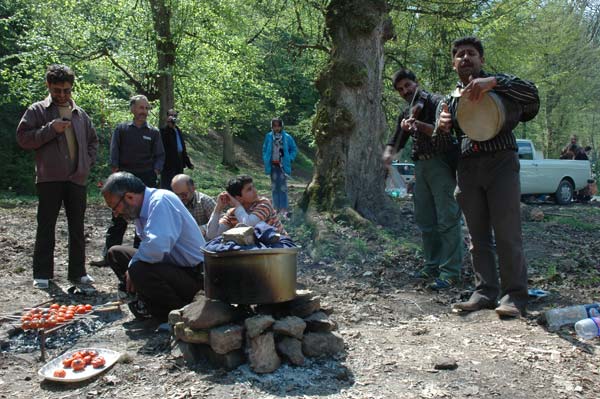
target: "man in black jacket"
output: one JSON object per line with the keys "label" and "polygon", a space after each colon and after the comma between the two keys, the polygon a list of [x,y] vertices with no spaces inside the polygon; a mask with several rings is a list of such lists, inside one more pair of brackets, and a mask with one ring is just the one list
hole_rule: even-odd
{"label": "man in black jacket", "polygon": [[172,179],[175,175],[183,173],[184,166],[192,170],[194,167],[187,154],[185,143],[182,132],[177,125],[177,118],[178,114],[176,110],[170,109],[167,113],[167,125],[160,130],[161,135],[165,152],[165,161],[161,176],[161,188],[171,190],[171,183]]}
{"label": "man in black jacket", "polygon": [[414,198],[415,220],[422,234],[424,265],[414,276],[418,278],[435,279],[428,287],[435,290],[448,289],[459,281],[463,255],[461,228],[460,224],[461,212],[453,194],[456,186],[455,173],[455,166],[458,149],[456,139],[448,135],[439,135],[436,141],[432,139],[436,116],[436,109],[442,96],[430,93],[421,88],[413,71],[402,69],[395,73],[392,79],[394,88],[409,105],[398,118],[396,132],[384,150],[383,161],[389,168],[393,158],[397,151],[403,148],[412,136],[412,159],[415,163],[415,181]]}

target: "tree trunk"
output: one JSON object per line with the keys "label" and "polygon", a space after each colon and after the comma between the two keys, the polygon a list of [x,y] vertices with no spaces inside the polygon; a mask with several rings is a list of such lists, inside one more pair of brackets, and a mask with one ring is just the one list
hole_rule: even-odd
{"label": "tree trunk", "polygon": [[545,142],[546,146],[544,153],[545,153],[546,157],[552,158],[554,153],[556,152],[560,153],[560,149],[562,148],[559,137],[557,137],[556,123],[555,121],[556,117],[553,118],[554,112],[558,105],[561,97],[553,89],[549,89],[546,95],[545,108],[546,130],[547,133]]}
{"label": "tree trunk", "polygon": [[332,0],[327,8],[326,25],[333,44],[328,65],[318,78],[316,84],[320,97],[312,129],[317,145],[315,169],[312,181],[305,192],[301,205],[305,210],[342,212],[347,213],[349,207],[357,212],[349,212],[380,223],[385,221],[385,212],[391,203],[384,192],[384,169],[381,159],[386,122],[382,105],[382,75],[384,64],[384,43],[393,36],[393,28],[388,13],[387,2],[379,0]]}
{"label": "tree trunk", "polygon": [[157,52],[158,70],[156,78],[156,87],[158,88],[160,105],[159,116],[159,126],[166,126],[167,112],[169,109],[174,108],[174,86],[173,71],[175,66],[176,52],[176,48],[170,26],[171,12],[165,3],[165,0],[150,0],[150,2],[156,35],[155,43]]}
{"label": "tree trunk", "polygon": [[232,134],[230,126],[228,122],[222,124],[220,131],[223,139],[223,154],[222,163],[228,166],[235,167],[236,162],[235,158],[233,134]]}

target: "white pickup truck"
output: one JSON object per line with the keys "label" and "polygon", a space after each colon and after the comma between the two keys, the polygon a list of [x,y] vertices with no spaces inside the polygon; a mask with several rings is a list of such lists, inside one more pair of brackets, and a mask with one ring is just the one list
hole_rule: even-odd
{"label": "white pickup truck", "polygon": [[544,159],[542,153],[535,150],[534,144],[531,140],[517,139],[520,164],[520,175],[521,195],[544,194],[552,195],[557,203],[563,205],[571,202],[575,191],[582,189],[587,186],[588,180],[592,178],[591,171],[591,165],[589,161]]}

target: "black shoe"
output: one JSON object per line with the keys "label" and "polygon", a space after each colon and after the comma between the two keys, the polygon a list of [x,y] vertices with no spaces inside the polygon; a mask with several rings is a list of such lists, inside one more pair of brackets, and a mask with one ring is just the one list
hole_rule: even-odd
{"label": "black shoe", "polygon": [[99,267],[105,267],[109,266],[106,260],[107,259],[102,258],[102,259],[93,260],[90,262],[90,266]]}
{"label": "black shoe", "polygon": [[145,303],[138,299],[128,303],[128,306],[130,310],[136,318],[137,319],[141,320],[145,320],[151,318],[152,316],[148,311],[147,307],[146,307]]}

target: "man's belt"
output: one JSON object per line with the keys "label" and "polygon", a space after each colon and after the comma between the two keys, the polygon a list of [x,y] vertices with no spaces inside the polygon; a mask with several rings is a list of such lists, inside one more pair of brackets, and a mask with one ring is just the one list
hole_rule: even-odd
{"label": "man's belt", "polygon": [[432,154],[418,154],[420,155],[416,155],[416,160],[428,160],[433,158],[435,156]]}

